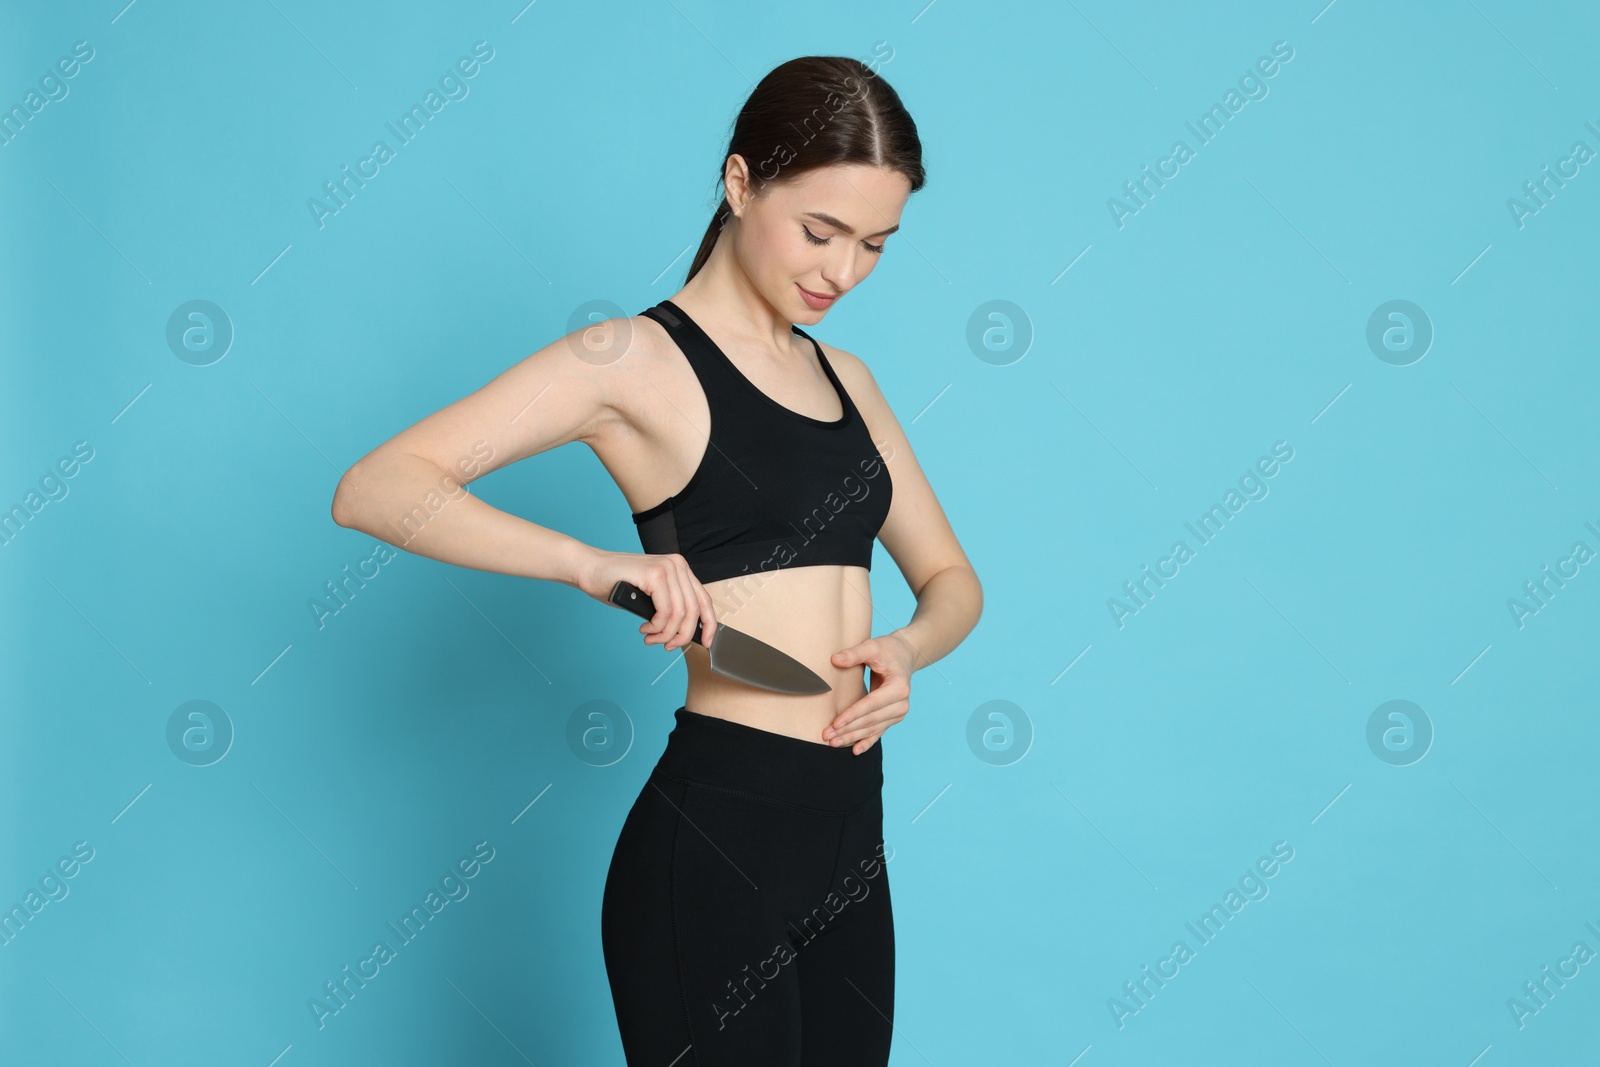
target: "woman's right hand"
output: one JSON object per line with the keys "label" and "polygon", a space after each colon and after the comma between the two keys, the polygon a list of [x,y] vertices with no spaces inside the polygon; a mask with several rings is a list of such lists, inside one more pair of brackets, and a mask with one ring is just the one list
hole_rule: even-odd
{"label": "woman's right hand", "polygon": [[646,644],[661,644],[668,652],[691,644],[697,624],[702,626],[701,643],[709,648],[717,625],[710,596],[693,574],[683,556],[679,554],[645,554],[596,550],[578,577],[577,585],[583,592],[613,608],[609,598],[618,581],[626,581],[648,594],[656,608],[655,616],[639,626]]}

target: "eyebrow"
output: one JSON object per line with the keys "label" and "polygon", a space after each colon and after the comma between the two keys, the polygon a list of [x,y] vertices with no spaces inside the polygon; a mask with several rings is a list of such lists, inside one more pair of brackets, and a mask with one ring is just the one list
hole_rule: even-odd
{"label": "eyebrow", "polygon": [[[837,229],[850,236],[854,236],[856,231],[841,220],[822,212],[807,212],[805,216],[813,218]],[[897,224],[887,229],[868,235],[875,237],[881,236],[886,237],[897,231],[901,227]]]}

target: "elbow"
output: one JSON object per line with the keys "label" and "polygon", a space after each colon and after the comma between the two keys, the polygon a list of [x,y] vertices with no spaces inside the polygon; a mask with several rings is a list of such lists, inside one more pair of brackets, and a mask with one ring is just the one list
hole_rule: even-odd
{"label": "elbow", "polygon": [[331,504],[330,511],[333,521],[341,527],[356,528],[356,485],[354,475],[356,468],[352,466],[341,478],[337,485]]}

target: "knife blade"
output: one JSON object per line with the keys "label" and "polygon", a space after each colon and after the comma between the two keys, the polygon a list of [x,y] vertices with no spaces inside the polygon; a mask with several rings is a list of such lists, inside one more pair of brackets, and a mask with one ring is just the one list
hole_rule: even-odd
{"label": "knife blade", "polygon": [[[792,695],[812,695],[831,691],[831,685],[799,661],[771,645],[719,621],[713,643],[708,648],[712,670],[720,675],[767,690]],[[608,596],[609,602],[647,620],[655,616],[656,608],[648,594],[628,582],[619,581]],[[691,641],[706,647],[700,639],[704,623],[697,623]]]}

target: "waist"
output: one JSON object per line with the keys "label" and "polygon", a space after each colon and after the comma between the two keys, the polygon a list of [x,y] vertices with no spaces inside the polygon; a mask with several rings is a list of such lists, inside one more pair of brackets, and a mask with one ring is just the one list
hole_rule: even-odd
{"label": "waist", "polygon": [[732,576],[700,582],[712,600],[716,619],[752,636],[782,648],[798,658],[819,653],[824,664],[838,647],[826,647],[832,642],[841,640],[853,643],[867,637],[872,618],[870,572],[864,565],[820,564]]}
{"label": "waist", "polygon": [[693,711],[684,705],[675,711],[675,723],[654,772],[706,786],[736,791],[783,804],[829,813],[846,814],[881,796],[882,778],[882,740],[857,757],[848,746],[834,748]]}
{"label": "waist", "polygon": [[816,696],[774,693],[712,672],[710,651],[698,644],[687,645],[684,655],[689,678],[684,704],[702,713],[735,720],[772,731],[821,743],[821,731],[838,713],[865,693],[863,667],[839,668],[832,663],[833,654],[871,637],[872,609],[869,574],[864,569],[833,566],[793,568],[763,578],[737,578],[706,585],[718,621],[787,654],[821,677],[832,688]]}

